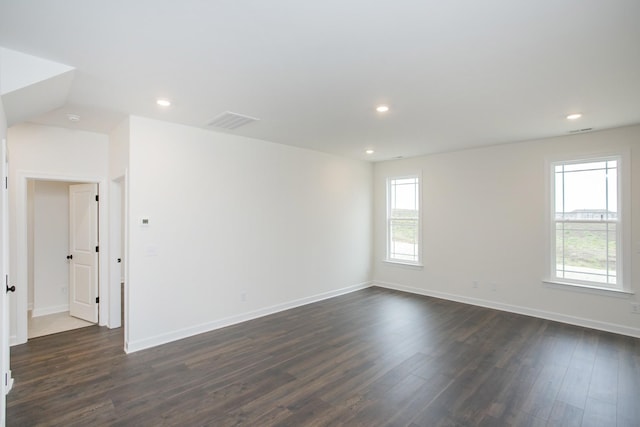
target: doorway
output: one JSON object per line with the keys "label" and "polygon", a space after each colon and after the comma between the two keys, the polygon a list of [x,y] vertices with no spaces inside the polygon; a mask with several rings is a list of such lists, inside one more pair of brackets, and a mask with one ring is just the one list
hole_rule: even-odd
{"label": "doorway", "polygon": [[94,251],[98,231],[96,195],[97,191],[97,184],[80,184],[76,182],[29,179],[27,185],[28,318],[28,339],[96,324],[98,311],[96,305],[98,256]]}
{"label": "doorway", "polygon": [[128,294],[127,275],[127,231],[127,218],[125,214],[127,207],[127,174],[125,170],[125,174],[112,180],[109,187],[110,203],[109,237],[111,254],[109,258],[110,277],[109,296],[110,304],[109,315],[111,328],[123,326],[123,339],[126,344],[128,336],[127,311]]}
{"label": "doorway", "polygon": [[[28,316],[29,312],[28,301],[28,278],[29,274],[28,261],[28,251],[29,245],[27,229],[28,217],[27,188],[31,180],[42,181],[61,181],[75,184],[80,183],[92,183],[98,185],[98,218],[99,266],[109,266],[109,244],[108,226],[109,214],[109,196],[107,191],[108,185],[106,180],[99,176],[81,176],[41,173],[18,170],[16,174],[15,187],[15,227],[16,251],[10,255],[15,257],[16,297],[12,306],[12,316],[15,320],[11,337],[11,345],[26,343],[28,338]],[[109,309],[109,268],[99,268],[98,273],[98,292],[100,299],[98,306],[99,311],[98,322],[100,326],[110,326]]]}

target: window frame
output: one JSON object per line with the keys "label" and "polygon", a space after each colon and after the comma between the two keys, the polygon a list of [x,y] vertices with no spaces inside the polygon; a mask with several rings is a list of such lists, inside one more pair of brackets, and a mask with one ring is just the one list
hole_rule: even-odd
{"label": "window frame", "polygon": [[[628,149],[619,151],[586,155],[567,156],[560,158],[548,159],[546,163],[547,175],[547,195],[546,199],[547,209],[547,259],[546,278],[542,281],[548,284],[577,289],[598,292],[602,291],[606,294],[619,293],[633,294],[630,285],[631,274],[630,270],[631,240],[628,234],[630,217],[630,211],[629,207],[631,203],[629,161],[630,155]],[[617,195],[618,207],[616,227],[616,284],[607,284],[593,281],[563,278],[556,275],[556,226],[557,222],[555,218],[556,188],[556,166],[607,161],[617,160]]]}
{"label": "window frame", "polygon": [[[387,177],[385,189],[386,193],[386,216],[385,220],[386,234],[386,244],[384,261],[393,264],[411,267],[423,267],[422,260],[423,249],[422,240],[422,177],[420,172],[414,173]],[[392,182],[403,179],[415,179],[417,182],[417,200],[416,204],[418,208],[417,229],[417,261],[413,261],[391,257],[391,222],[393,218],[391,216],[391,190]]]}

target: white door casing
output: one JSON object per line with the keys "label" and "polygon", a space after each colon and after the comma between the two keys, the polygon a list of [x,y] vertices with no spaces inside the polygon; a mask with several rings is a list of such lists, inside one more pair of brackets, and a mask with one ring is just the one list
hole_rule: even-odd
{"label": "white door casing", "polygon": [[70,315],[94,323],[98,322],[98,204],[97,197],[98,191],[97,184],[78,184],[69,186],[69,219],[70,223],[69,230],[70,234],[69,242],[70,246],[69,257],[69,281]]}
{"label": "white door casing", "polygon": [[110,219],[109,223],[110,243],[110,250],[111,252],[109,260],[110,264],[110,293],[109,300],[110,304],[109,317],[109,328],[116,328],[122,325],[121,320],[122,316],[121,309],[121,286],[123,274],[122,263],[124,256],[124,251],[122,251],[122,201],[122,185],[124,178],[122,178],[110,181]]}

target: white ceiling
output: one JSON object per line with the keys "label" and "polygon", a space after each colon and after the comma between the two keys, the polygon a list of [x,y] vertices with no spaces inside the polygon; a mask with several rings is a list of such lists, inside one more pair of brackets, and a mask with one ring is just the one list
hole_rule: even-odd
{"label": "white ceiling", "polygon": [[[64,107],[32,120],[40,123],[88,128],[104,133],[127,113],[206,128],[207,121],[226,110],[262,119],[231,133],[373,161],[566,134],[576,128],[600,129],[640,123],[640,0],[398,0],[392,1],[360,0],[179,0],[0,0],[0,46],[75,67],[74,79]],[[157,97],[170,98],[174,104],[166,110],[154,105]],[[69,124],[65,114],[72,112],[83,117],[79,124]],[[564,117],[573,111],[585,114],[577,122],[568,122]],[[373,109],[381,102],[392,108],[384,116]],[[376,153],[368,157],[363,150],[373,148]]]}

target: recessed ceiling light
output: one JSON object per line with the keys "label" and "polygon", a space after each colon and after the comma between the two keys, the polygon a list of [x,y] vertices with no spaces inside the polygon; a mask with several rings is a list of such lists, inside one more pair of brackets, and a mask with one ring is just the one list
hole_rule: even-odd
{"label": "recessed ceiling light", "polygon": [[80,116],[76,114],[67,114],[66,116],[69,121],[72,122],[79,122],[80,120]]}
{"label": "recessed ceiling light", "polygon": [[376,106],[376,111],[382,113],[389,111],[389,107],[386,105],[381,105],[377,107]]}
{"label": "recessed ceiling light", "polygon": [[566,119],[570,120],[574,120],[578,119],[583,116],[582,115],[581,113],[574,113],[566,116]]}
{"label": "recessed ceiling light", "polygon": [[368,149],[364,152],[369,155],[374,154],[375,151],[372,149]]}
{"label": "recessed ceiling light", "polygon": [[167,107],[171,105],[171,102],[167,99],[157,99],[156,104],[163,107]]}

